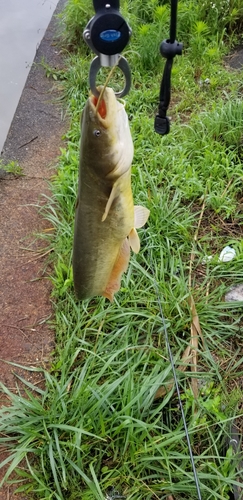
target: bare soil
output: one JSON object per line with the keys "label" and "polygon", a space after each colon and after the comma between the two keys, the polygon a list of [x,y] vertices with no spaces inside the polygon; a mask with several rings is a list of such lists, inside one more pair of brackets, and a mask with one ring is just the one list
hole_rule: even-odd
{"label": "bare soil", "polygon": [[[46,202],[42,194],[48,194],[48,180],[55,170],[56,163],[62,144],[62,137],[68,126],[67,121],[63,121],[61,107],[58,103],[59,92],[58,85],[46,77],[44,69],[40,64],[43,58],[53,67],[62,67],[63,57],[58,44],[56,17],[53,17],[37,52],[8,134],[1,156],[3,165],[15,160],[23,170],[23,176],[13,176],[0,169],[0,246],[1,262],[0,285],[1,314],[0,323],[0,381],[15,392],[18,381],[14,373],[19,373],[36,385],[42,382],[39,374],[27,372],[9,364],[9,362],[27,366],[46,366],[54,346],[54,333],[50,325],[52,314],[52,307],[50,298],[51,286],[48,268],[45,263],[45,242],[35,235],[50,230],[50,225],[42,216],[39,209]],[[25,500],[23,496],[14,494],[11,488],[7,486],[0,489],[0,500],[14,499]],[[60,0],[55,14],[62,9],[66,0]],[[8,404],[6,398],[0,392],[0,404]],[[6,457],[0,451],[0,463]],[[4,471],[0,470],[0,481]]]}

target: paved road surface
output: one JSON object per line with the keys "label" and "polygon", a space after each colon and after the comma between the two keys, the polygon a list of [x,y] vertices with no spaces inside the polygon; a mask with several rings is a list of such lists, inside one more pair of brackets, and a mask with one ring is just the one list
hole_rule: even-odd
{"label": "paved road surface", "polygon": [[35,56],[36,50],[42,39],[57,4],[59,0],[0,0],[0,73],[1,77],[0,82],[0,151],[1,151],[22,91],[33,60]]}

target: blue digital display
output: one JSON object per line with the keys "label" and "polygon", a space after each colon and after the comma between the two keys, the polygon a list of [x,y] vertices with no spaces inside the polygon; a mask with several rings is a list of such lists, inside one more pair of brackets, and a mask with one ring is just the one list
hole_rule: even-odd
{"label": "blue digital display", "polygon": [[112,30],[106,30],[100,33],[100,38],[104,41],[109,42],[113,42],[118,40],[121,36],[121,32],[116,30]]}

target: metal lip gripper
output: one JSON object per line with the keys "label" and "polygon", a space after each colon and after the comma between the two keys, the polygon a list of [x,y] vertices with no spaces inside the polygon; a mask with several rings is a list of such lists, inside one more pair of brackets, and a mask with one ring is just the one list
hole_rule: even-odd
{"label": "metal lip gripper", "polygon": [[115,1],[106,2],[102,1],[93,1],[96,13],[89,21],[83,33],[83,38],[92,51],[97,55],[93,60],[90,67],[89,78],[89,82],[92,93],[97,97],[100,96],[96,86],[96,81],[97,75],[101,67],[111,67],[118,66],[124,75],[125,79],[125,83],[124,88],[120,91],[115,93],[118,98],[127,95],[131,87],[131,73],[129,65],[126,59],[120,54],[129,41],[132,31],[119,11],[119,2]]}

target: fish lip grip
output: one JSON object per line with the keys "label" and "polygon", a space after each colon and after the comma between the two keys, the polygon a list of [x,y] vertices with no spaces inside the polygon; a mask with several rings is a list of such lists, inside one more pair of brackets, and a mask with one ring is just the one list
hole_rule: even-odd
{"label": "fish lip grip", "polygon": [[[116,65],[120,68],[125,77],[125,83],[124,87],[121,91],[115,92],[116,98],[120,98],[127,95],[131,87],[131,74],[129,66],[127,60],[123,57],[118,55],[117,61],[116,59],[114,63],[107,66],[112,66]],[[96,78],[99,71],[102,65],[100,61],[100,57],[96,56],[93,60],[90,67],[89,78],[89,82],[92,93],[97,97],[99,97],[99,92],[96,86]]]}
{"label": "fish lip grip", "polygon": [[97,55],[92,62],[90,67],[89,78],[90,87],[93,94],[98,97],[99,93],[96,87],[96,80],[97,74],[101,67],[112,67],[116,65],[120,68],[125,78],[125,87],[119,92],[115,92],[117,97],[123,97],[129,92],[131,85],[131,72],[127,60],[120,54],[129,41],[132,31],[119,11],[119,1],[115,0],[109,2],[93,0],[93,2],[96,13],[89,21],[83,33],[83,38],[87,44]]}

